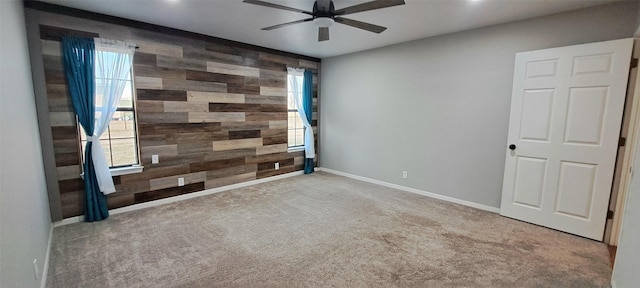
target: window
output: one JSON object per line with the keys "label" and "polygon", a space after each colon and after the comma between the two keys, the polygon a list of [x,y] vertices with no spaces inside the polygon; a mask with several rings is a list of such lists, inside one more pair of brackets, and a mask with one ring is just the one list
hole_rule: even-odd
{"label": "window", "polygon": [[[97,119],[101,113],[106,112],[107,107],[101,107],[104,92],[112,88],[111,84],[116,81],[125,82],[124,89],[116,110],[112,117],[106,130],[100,137],[100,141],[103,147],[107,162],[114,176],[113,171],[119,168],[138,166],[139,164],[137,130],[135,116],[135,98],[132,80],[132,76],[133,72],[128,73],[128,77],[121,79],[110,78],[99,71],[106,65],[106,61],[112,61],[118,52],[104,51],[99,51],[104,53],[100,57],[96,56],[95,87],[96,91],[95,106]],[[84,129],[80,128],[81,147],[83,158],[87,138]],[[99,49],[96,46],[96,55]],[[105,61],[105,63],[98,63],[101,61]]]}
{"label": "window", "polygon": [[294,96],[294,86],[291,82],[291,79],[295,79],[300,84],[297,87],[299,91],[297,91],[298,95],[302,95],[302,86],[303,76],[294,76],[289,74],[287,86],[288,96],[288,119],[288,147],[291,148],[304,147],[304,134],[305,128],[295,103]]}

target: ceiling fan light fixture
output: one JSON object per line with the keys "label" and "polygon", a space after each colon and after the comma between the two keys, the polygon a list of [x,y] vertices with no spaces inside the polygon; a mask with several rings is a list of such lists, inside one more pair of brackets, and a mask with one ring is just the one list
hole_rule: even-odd
{"label": "ceiling fan light fixture", "polygon": [[313,22],[316,26],[321,27],[328,27],[332,25],[335,22],[334,19],[333,19],[329,17],[317,17],[313,19]]}

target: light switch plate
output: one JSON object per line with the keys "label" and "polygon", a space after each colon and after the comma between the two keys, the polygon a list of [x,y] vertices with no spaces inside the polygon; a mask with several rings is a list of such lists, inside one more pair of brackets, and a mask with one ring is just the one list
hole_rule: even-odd
{"label": "light switch plate", "polygon": [[155,155],[152,155],[152,164],[158,164],[159,162],[159,158],[157,154],[153,154]]}

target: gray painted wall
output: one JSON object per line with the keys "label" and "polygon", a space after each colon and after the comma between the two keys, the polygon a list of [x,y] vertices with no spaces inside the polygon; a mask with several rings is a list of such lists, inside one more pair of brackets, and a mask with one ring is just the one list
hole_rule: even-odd
{"label": "gray painted wall", "polygon": [[[565,13],[425,39],[342,56],[324,59],[321,77],[322,103],[320,128],[322,153],[321,166],[328,168],[494,207],[500,206],[515,52],[632,37],[637,27],[637,2],[623,2]],[[408,171],[408,179],[402,179],[402,171]]]}
{"label": "gray painted wall", "polygon": [[1,74],[0,98],[0,287],[40,287],[41,282],[34,276],[33,260],[37,259],[39,273],[38,278],[42,278],[51,226],[51,221],[42,161],[29,58],[22,1],[0,1],[0,52]]}

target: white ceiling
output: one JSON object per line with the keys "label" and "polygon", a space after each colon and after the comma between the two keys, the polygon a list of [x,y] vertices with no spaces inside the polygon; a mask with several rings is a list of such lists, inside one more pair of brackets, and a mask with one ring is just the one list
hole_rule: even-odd
{"label": "white ceiling", "polygon": [[[345,17],[387,27],[387,31],[377,34],[336,23],[330,27],[330,41],[317,42],[317,28],[311,21],[264,32],[260,28],[291,21],[308,18],[305,14],[281,10],[244,3],[239,0],[43,0],[52,3],[184,30],[319,58],[335,56],[408,41],[417,39],[519,20],[597,5],[620,0],[418,0],[405,0],[406,5],[352,14]],[[264,1],[310,11],[315,0],[262,0]],[[335,10],[370,1],[368,0],[334,0]]]}

